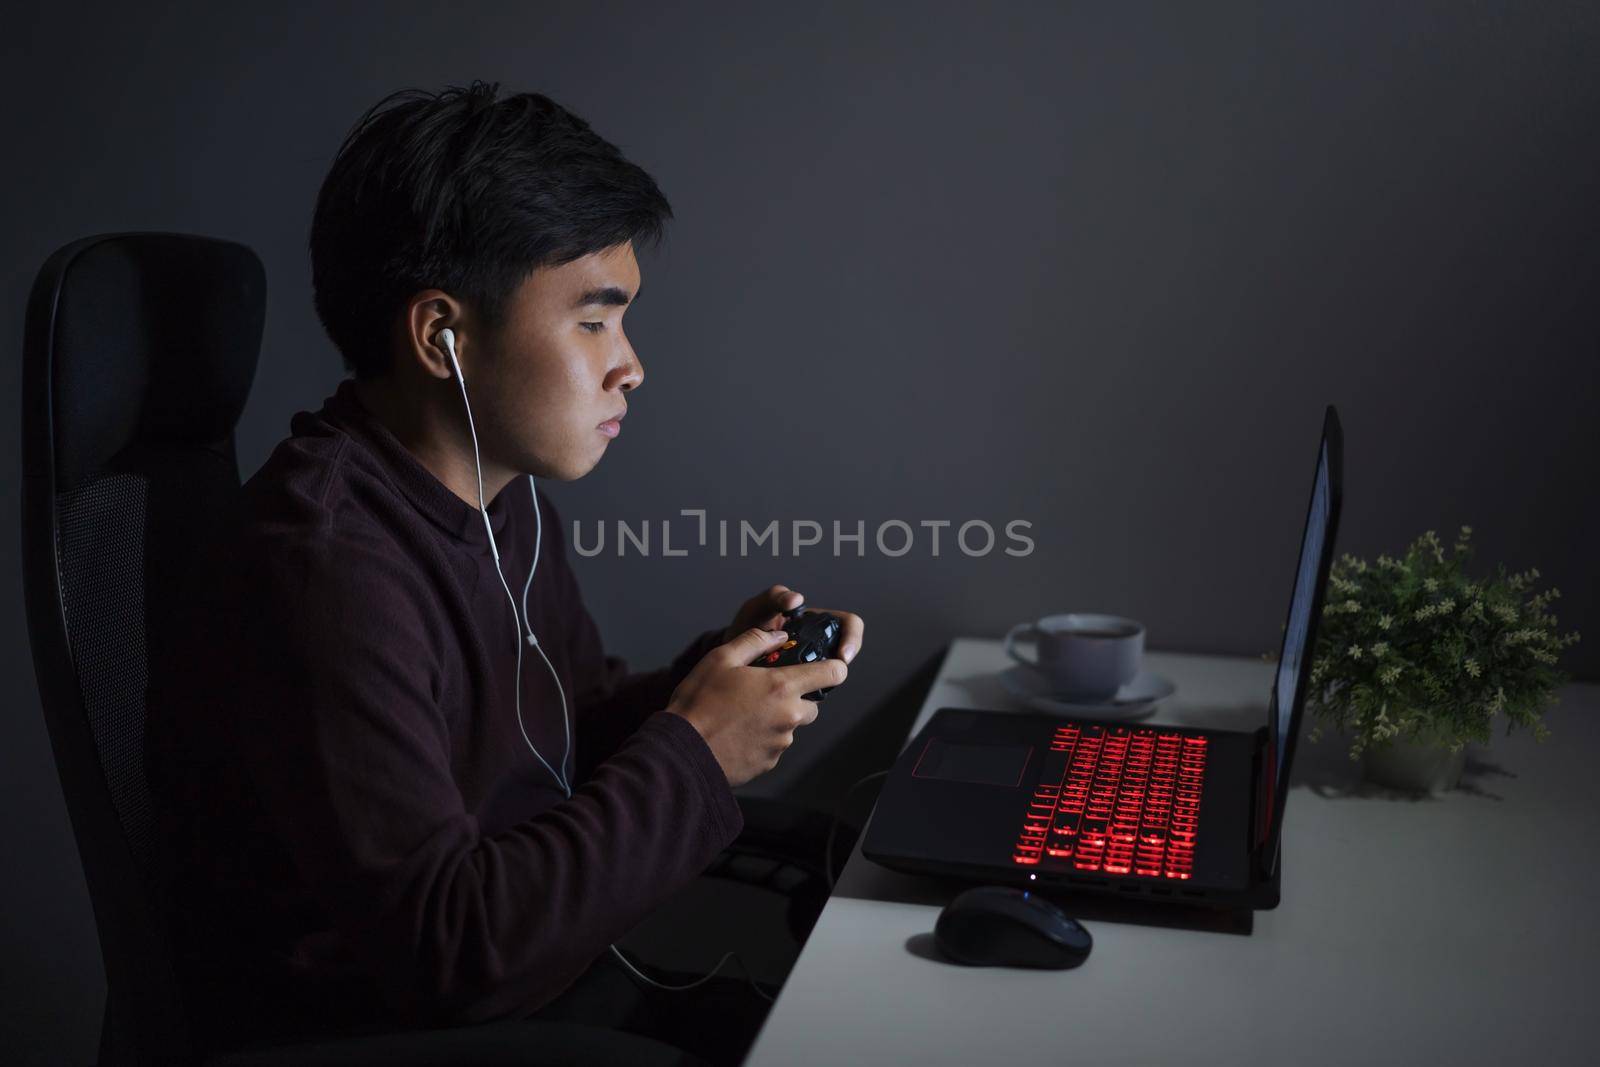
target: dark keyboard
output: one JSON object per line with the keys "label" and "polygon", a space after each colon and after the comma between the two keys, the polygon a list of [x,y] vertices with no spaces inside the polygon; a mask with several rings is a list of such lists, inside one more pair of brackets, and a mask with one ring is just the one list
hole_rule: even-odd
{"label": "dark keyboard", "polygon": [[1078,871],[1186,880],[1192,875],[1207,747],[1206,738],[1158,729],[1069,724],[1056,728],[1045,758],[1044,772],[1032,798],[1012,857],[1017,864],[1036,865],[1044,858],[1069,863]]}

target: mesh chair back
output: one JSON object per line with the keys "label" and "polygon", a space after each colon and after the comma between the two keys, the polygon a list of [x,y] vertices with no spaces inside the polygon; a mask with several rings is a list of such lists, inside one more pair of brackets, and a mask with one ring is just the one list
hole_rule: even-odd
{"label": "mesh chair back", "polygon": [[233,435],[257,365],[265,308],[265,272],[253,251],[237,243],[181,234],[127,233],[88,237],[59,249],[41,268],[30,297],[25,334],[22,407],[24,589],[29,632],[43,708],[96,919],[109,987],[100,1063],[168,1063],[188,1056],[189,1037],[153,895],[154,813],[141,759],[148,679],[147,634],[200,538],[240,488]]}

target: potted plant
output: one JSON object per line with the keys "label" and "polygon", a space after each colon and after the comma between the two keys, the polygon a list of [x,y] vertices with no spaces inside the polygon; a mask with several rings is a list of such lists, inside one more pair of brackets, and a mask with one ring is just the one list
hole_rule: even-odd
{"label": "potted plant", "polygon": [[1449,555],[1432,529],[1413,542],[1400,560],[1379,554],[1374,565],[1346,553],[1332,565],[1306,701],[1317,721],[1310,738],[1315,742],[1329,725],[1351,737],[1350,758],[1364,761],[1366,779],[1392,788],[1432,792],[1455,787],[1464,765],[1466,742],[1489,743],[1493,717],[1504,716],[1508,733],[1516,727],[1528,728],[1541,742],[1548,734],[1541,712],[1559,701],[1556,691],[1568,678],[1556,668],[1561,650],[1579,640],[1579,633],[1557,634],[1557,617],[1546,610],[1560,590],[1533,591],[1538,569],[1508,575],[1502,564],[1493,578],[1471,579],[1463,567],[1471,556],[1471,527],[1463,526]]}

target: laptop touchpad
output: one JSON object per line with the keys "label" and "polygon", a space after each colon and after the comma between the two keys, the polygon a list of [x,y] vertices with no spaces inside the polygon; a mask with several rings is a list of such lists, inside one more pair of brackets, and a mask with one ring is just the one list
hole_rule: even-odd
{"label": "laptop touchpad", "polygon": [[948,742],[938,738],[931,738],[913,770],[913,778],[932,779],[1011,787],[1019,785],[1032,750],[1030,745],[981,745]]}

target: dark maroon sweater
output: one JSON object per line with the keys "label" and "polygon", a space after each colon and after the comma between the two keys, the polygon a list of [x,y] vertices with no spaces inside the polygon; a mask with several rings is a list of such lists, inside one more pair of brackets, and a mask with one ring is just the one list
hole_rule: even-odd
{"label": "dark maroon sweater", "polygon": [[[301,412],[194,569],[192,588],[173,592],[172,622],[153,633],[146,764],[161,827],[157,870],[172,909],[181,977],[196,1005],[201,1033],[220,1040],[369,1028],[448,1025],[524,1016],[555,996],[662,900],[694,878],[743,829],[739,806],[714,755],[688,720],[663,710],[677,682],[719,638],[708,630],[669,669],[633,675],[605,652],[566,558],[563,522],[542,493],[542,555],[527,603],[533,628],[564,685],[573,725],[570,801],[529,750],[517,725],[512,692],[518,629],[489,551],[481,514],[452,493],[360,406],[347,379],[318,413]],[[519,602],[535,546],[531,490],[518,477],[488,506],[507,582]],[[523,725],[547,762],[559,768],[565,738],[559,699],[544,662],[525,644],[521,679]]]}

